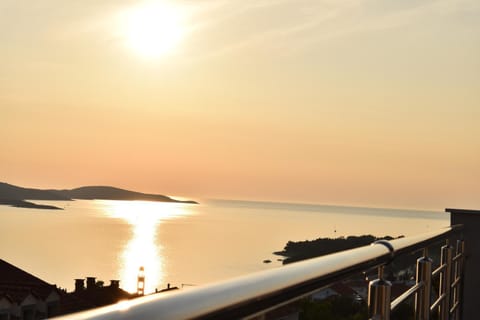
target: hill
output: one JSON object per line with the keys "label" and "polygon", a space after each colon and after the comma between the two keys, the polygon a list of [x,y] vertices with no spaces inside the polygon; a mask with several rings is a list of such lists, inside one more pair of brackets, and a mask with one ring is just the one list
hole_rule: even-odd
{"label": "hill", "polygon": [[142,193],[109,186],[87,186],[68,190],[47,190],[56,194],[73,199],[82,199],[91,200],[95,199],[116,200],[136,200],[151,201],[168,202],[191,203],[197,203],[194,201],[183,201],[174,199],[164,195]]}
{"label": "hill", "polygon": [[58,200],[72,200],[71,198],[60,193],[52,192],[52,190],[46,190],[27,188],[20,187],[16,186],[6,183],[0,182],[0,199],[3,200]]}
{"label": "hill", "polygon": [[46,209],[61,209],[53,206],[38,205],[24,200],[57,200],[68,201],[76,199],[82,199],[91,200],[95,199],[114,200],[132,200],[155,201],[163,202],[186,203],[196,204],[198,202],[192,201],[183,201],[174,199],[164,195],[142,193],[109,186],[88,186],[72,189],[57,190],[53,189],[46,190],[20,187],[6,183],[0,182],[0,204],[9,205],[20,207],[24,207]]}
{"label": "hill", "polygon": [[379,238],[372,235],[364,235],[360,236],[352,236],[337,238],[319,238],[314,240],[298,241],[299,242],[289,241],[284,247],[283,251],[273,252],[275,254],[287,257],[283,261],[284,264],[303,260],[325,255],[337,252],[351,249],[371,244],[375,241],[382,239],[388,240],[392,240],[393,238],[389,236]]}

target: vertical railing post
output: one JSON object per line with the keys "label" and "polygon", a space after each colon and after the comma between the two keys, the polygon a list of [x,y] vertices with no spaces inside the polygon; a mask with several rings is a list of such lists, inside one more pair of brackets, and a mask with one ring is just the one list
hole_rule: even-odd
{"label": "vertical railing post", "polygon": [[456,247],[456,256],[461,255],[461,257],[455,261],[454,280],[456,284],[453,288],[452,304],[455,309],[453,312],[453,320],[457,320],[461,319],[461,309],[460,305],[462,300],[461,294],[462,290],[461,286],[462,284],[463,270],[464,240],[457,240]]}
{"label": "vertical railing post", "polygon": [[452,267],[453,249],[449,244],[447,239],[447,245],[441,247],[441,265],[445,266],[441,273],[439,289],[439,296],[445,295],[440,305],[439,314],[439,320],[448,320],[450,313],[450,296]]}
{"label": "vertical railing post", "polygon": [[368,307],[369,315],[370,319],[381,320],[389,320],[390,318],[391,283],[384,279],[384,266],[380,266],[378,269],[378,279],[369,282],[368,301]]}
{"label": "vertical railing post", "polygon": [[424,248],[424,256],[418,259],[417,260],[416,280],[417,284],[422,284],[422,288],[415,294],[415,320],[429,320],[430,310],[431,286],[432,264],[432,260],[428,256],[428,250]]}

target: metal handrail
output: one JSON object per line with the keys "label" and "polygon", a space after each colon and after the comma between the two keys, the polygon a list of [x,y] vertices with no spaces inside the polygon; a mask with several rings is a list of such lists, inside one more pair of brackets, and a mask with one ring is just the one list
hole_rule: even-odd
{"label": "metal handrail", "polygon": [[444,229],[410,237],[402,238],[380,243],[340,252],[287,265],[280,268],[263,271],[229,280],[177,292],[157,294],[123,302],[113,305],[62,317],[57,319],[90,319],[95,320],[118,319],[234,319],[255,316],[291,302],[301,297],[309,295],[339,280],[360,272],[385,265],[396,255],[416,251],[434,244],[460,230],[460,226],[453,226]]}
{"label": "metal handrail", "polygon": [[452,258],[453,263],[454,262],[460,259],[460,257],[461,259],[463,255],[461,253],[459,254],[458,254]]}
{"label": "metal handrail", "polygon": [[444,264],[440,266],[432,272],[432,278],[433,278],[440,275],[440,273],[444,271],[446,267],[446,265]]}
{"label": "metal handrail", "polygon": [[434,302],[430,307],[430,311],[432,311],[439,307],[441,302],[446,298],[446,294],[442,294],[438,299],[434,301]]}
{"label": "metal handrail", "polygon": [[451,287],[452,288],[456,287],[461,281],[462,279],[461,275],[460,277],[459,277],[452,282]]}
{"label": "metal handrail", "polygon": [[456,302],[455,302],[453,306],[450,310],[451,315],[452,314],[456,311],[460,304],[460,302],[458,301]]}
{"label": "metal handrail", "polygon": [[391,303],[390,309],[393,311],[394,310],[403,302],[407,299],[409,298],[418,291],[425,285],[423,284],[425,283],[421,282],[417,284],[416,284],[412,287],[403,293],[394,300]]}

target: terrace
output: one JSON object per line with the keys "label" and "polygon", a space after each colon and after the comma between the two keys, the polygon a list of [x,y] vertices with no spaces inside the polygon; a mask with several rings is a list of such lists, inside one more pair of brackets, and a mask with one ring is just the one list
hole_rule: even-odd
{"label": "terrace", "polygon": [[[369,277],[368,300],[368,319],[389,320],[391,313],[408,300],[413,299],[414,316],[416,320],[439,319],[455,319],[472,320],[477,319],[478,308],[475,293],[480,287],[480,276],[477,271],[480,266],[480,210],[445,209],[451,215],[451,225],[444,229],[410,237],[397,239],[389,241],[381,240],[366,246],[292,264],[276,269],[261,272],[226,281],[166,294],[147,296],[109,306],[67,316],[57,319],[90,319],[94,320],[117,319],[267,319],[273,310],[309,296],[339,281],[361,273],[368,274],[375,270],[376,277]],[[394,299],[391,294],[392,283],[386,279],[384,270],[390,264],[404,255],[417,255],[415,284]],[[440,261],[432,261],[432,247],[441,245]]]}

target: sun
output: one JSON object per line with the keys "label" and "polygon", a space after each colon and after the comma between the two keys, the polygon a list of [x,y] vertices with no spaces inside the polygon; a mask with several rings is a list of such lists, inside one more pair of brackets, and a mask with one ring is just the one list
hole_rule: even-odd
{"label": "sun", "polygon": [[160,57],[173,52],[181,41],[184,35],[184,28],[183,19],[180,8],[168,3],[164,1],[148,2],[141,6],[133,8],[127,11],[124,18],[124,33],[127,46],[139,55],[143,57],[150,58]]}

